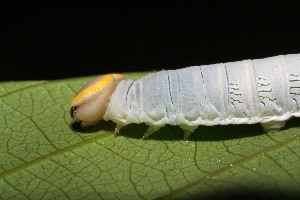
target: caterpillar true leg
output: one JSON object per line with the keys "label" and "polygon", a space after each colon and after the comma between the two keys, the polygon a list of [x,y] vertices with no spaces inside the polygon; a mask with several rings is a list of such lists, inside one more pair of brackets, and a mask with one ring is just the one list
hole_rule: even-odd
{"label": "caterpillar true leg", "polygon": [[150,125],[142,138],[143,140],[146,139],[152,134],[157,131],[164,126],[154,126]]}
{"label": "caterpillar true leg", "polygon": [[116,124],[115,130],[114,131],[114,135],[117,136],[118,136],[120,131],[122,128],[123,126],[124,128],[124,126],[120,124]]}

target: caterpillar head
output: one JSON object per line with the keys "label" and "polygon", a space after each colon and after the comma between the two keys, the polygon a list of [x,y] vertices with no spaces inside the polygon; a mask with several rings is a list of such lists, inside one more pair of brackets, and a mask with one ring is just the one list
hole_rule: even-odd
{"label": "caterpillar head", "polygon": [[115,90],[119,82],[125,79],[122,75],[118,74],[109,74],[107,75],[100,76],[92,80],[82,87],[74,97],[71,102],[71,106],[70,113],[73,120],[73,126],[78,126],[83,127],[97,124],[101,120],[102,120],[105,113],[111,97]]}

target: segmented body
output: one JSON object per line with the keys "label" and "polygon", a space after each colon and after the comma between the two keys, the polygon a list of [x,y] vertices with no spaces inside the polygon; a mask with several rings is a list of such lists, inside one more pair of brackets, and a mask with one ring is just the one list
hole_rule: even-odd
{"label": "segmented body", "polygon": [[114,93],[104,116],[104,120],[112,120],[118,124],[125,125],[132,123],[145,123],[149,125],[161,127],[167,124],[189,126],[194,127],[200,125],[210,126],[213,125],[266,123],[271,122],[278,122],[285,121],[293,116],[300,117],[300,55],[297,54],[258,59],[191,67],[175,70],[162,71],[151,74],[136,81],[130,80],[123,80],[117,87]]}

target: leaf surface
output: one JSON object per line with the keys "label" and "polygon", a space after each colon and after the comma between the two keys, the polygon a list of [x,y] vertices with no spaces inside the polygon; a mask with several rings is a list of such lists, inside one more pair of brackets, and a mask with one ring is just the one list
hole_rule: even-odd
{"label": "leaf surface", "polygon": [[[79,133],[70,128],[71,118],[69,112],[69,103],[74,95],[91,77],[82,78],[53,81],[39,81],[9,82],[0,83],[0,199],[157,199],[218,198],[232,197],[285,198],[296,199],[300,193],[300,134],[299,119],[290,120],[284,130],[279,132],[266,134],[262,132],[260,125],[239,125],[204,127],[199,127],[194,134],[190,137],[188,142],[182,141],[183,133],[178,127],[166,126],[145,141],[140,139],[147,128],[146,125],[130,125],[121,130],[121,136],[117,137],[113,136],[114,124],[109,122],[104,122],[94,128]],[[126,77],[136,79],[142,77],[147,73],[128,73]]]}

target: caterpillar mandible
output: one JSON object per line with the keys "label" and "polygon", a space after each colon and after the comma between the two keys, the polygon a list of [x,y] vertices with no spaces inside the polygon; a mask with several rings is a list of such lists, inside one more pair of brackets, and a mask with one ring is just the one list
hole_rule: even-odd
{"label": "caterpillar mandible", "polygon": [[96,124],[101,120],[111,120],[117,124],[115,133],[119,132],[122,127],[132,123],[146,123],[149,127],[143,138],[147,137],[167,124],[176,125],[183,129],[186,138],[200,125],[206,126],[236,124],[249,124],[260,123],[266,131],[276,131],[284,127],[287,120],[292,117],[300,117],[300,54],[288,54],[261,59],[245,60],[241,61],[189,67],[176,70],[165,70],[150,74],[136,81],[124,79],[123,75],[115,74],[103,75],[87,83],[75,96],[71,102],[71,108],[70,112],[73,119],[73,124],[83,127]]}

